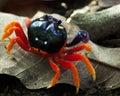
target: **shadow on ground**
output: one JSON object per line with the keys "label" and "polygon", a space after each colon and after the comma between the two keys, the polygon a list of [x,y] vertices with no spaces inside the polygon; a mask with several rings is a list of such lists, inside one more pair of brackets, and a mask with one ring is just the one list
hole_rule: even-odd
{"label": "shadow on ground", "polygon": [[75,87],[67,84],[58,84],[55,86],[49,89],[44,88],[35,90],[30,90],[25,87],[20,81],[19,79],[13,76],[10,76],[5,74],[1,74],[0,77],[0,96],[116,96],[120,96],[120,88],[118,89],[117,89],[110,91],[105,90],[104,86],[103,88],[104,84],[102,85],[97,85],[97,86],[90,89],[81,90],[81,88],[78,94],[76,95],[75,92]]}

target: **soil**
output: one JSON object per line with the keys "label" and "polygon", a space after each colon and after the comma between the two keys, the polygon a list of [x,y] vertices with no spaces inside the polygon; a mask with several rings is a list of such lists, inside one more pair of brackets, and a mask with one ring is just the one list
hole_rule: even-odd
{"label": "soil", "polygon": [[57,85],[53,87],[48,89],[46,88],[32,90],[28,89],[23,85],[19,79],[13,76],[10,76],[5,74],[1,74],[0,77],[0,96],[120,96],[120,88],[113,90],[109,90],[109,91],[104,88],[104,84],[95,86],[95,87],[89,89],[85,89],[85,90],[80,89],[78,94],[76,94],[76,92],[75,87],[67,84],[57,84]]}

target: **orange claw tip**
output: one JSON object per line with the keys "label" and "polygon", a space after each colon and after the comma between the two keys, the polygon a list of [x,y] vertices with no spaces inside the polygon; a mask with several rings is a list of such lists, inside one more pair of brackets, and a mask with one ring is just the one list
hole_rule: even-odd
{"label": "orange claw tip", "polygon": [[92,50],[92,48],[90,44],[85,44],[86,50],[89,52],[93,51]]}
{"label": "orange claw tip", "polygon": [[14,59],[14,55],[7,51],[7,53],[11,59]]}
{"label": "orange claw tip", "polygon": [[79,87],[76,87],[76,93],[77,95],[79,91]]}
{"label": "orange claw tip", "polygon": [[91,74],[94,82],[96,79],[96,73],[94,67],[92,71],[91,72]]}
{"label": "orange claw tip", "polygon": [[92,77],[93,77],[93,81],[97,80],[96,79],[96,74],[93,74]]}
{"label": "orange claw tip", "polygon": [[47,88],[47,89],[52,87],[52,85],[50,83]]}
{"label": "orange claw tip", "polygon": [[52,87],[51,83],[50,86],[49,84],[47,88],[51,88]]}

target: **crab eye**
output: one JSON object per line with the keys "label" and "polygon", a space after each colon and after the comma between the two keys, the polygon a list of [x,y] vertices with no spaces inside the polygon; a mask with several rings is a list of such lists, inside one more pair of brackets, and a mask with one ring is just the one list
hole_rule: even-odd
{"label": "crab eye", "polygon": [[89,36],[88,32],[84,30],[80,30],[75,37],[71,42],[67,44],[68,47],[73,46],[79,43],[80,42],[87,43],[89,40]]}
{"label": "crab eye", "polygon": [[43,18],[39,18],[40,21],[43,21],[45,19]]}
{"label": "crab eye", "polygon": [[60,25],[57,27],[60,29],[64,29],[64,27]]}

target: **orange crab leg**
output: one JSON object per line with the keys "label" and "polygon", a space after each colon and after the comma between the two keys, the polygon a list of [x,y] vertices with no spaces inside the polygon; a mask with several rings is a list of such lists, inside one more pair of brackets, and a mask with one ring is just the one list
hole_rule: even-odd
{"label": "orange crab leg", "polygon": [[23,41],[27,44],[29,44],[26,36],[25,35],[23,30],[21,26],[18,22],[12,21],[14,22],[9,23],[4,29],[4,34],[2,36],[2,42],[3,40],[3,43],[5,38],[9,38],[9,37],[13,32],[17,33],[15,34],[24,40]]}
{"label": "orange crab leg", "polygon": [[17,37],[12,38],[9,43],[7,49],[8,54],[11,50],[14,44],[14,42],[17,42],[21,48],[27,51],[29,51],[30,47],[26,45],[20,37],[16,36]]}
{"label": "orange crab leg", "polygon": [[[19,36],[15,36],[17,37],[12,38],[9,43],[7,47],[7,52],[9,55],[13,55],[11,54],[10,53],[11,49],[12,49],[15,42],[17,42],[20,47],[26,51],[35,53],[36,54],[43,55],[44,56],[48,56],[50,54],[44,53],[39,51],[34,48],[27,45],[25,43]],[[14,56],[9,56],[12,57]]]}
{"label": "orange crab leg", "polygon": [[96,79],[96,74],[95,70],[89,60],[85,55],[81,54],[70,54],[72,55],[65,56],[64,59],[67,60],[72,61],[83,60],[86,65],[86,67],[91,74],[93,78],[94,82]]}
{"label": "orange crab leg", "polygon": [[89,52],[92,50],[91,46],[88,44],[82,44],[78,46],[71,49],[67,50],[67,53],[71,53],[79,51],[85,49]]}
{"label": "orange crab leg", "polygon": [[55,85],[58,80],[60,76],[60,71],[59,67],[55,64],[51,58],[49,58],[49,61],[51,66],[54,72],[55,71],[56,72],[55,76],[53,78],[53,80],[52,78],[50,85],[46,88],[49,88]]}
{"label": "orange crab leg", "polygon": [[67,69],[69,69],[73,71],[73,75],[74,83],[76,87],[76,92],[78,93],[80,85],[79,74],[78,76],[78,71],[75,65],[68,61],[62,60],[57,60],[58,63],[63,67]]}
{"label": "orange crab leg", "polygon": [[[17,42],[21,48],[27,51],[32,52],[36,54],[43,55],[44,56],[48,56],[48,54],[44,52],[44,55],[43,52],[40,52],[36,49],[30,46],[29,41],[28,41],[26,36],[25,35],[23,30],[20,24],[20,23],[14,21],[10,23],[6,26],[5,26],[4,30],[4,34],[2,36],[2,42],[5,46],[7,49],[8,54],[12,48],[14,44],[14,42]],[[9,38],[9,37],[14,31],[16,33],[16,37],[11,39],[8,45],[8,48],[6,45],[4,39]],[[27,23],[26,25],[27,27],[30,22],[30,19],[27,19],[26,22]]]}
{"label": "orange crab leg", "polygon": [[82,59],[80,55],[81,54],[69,54],[71,55],[67,55],[63,57],[65,59],[63,60],[73,61],[77,61]]}

